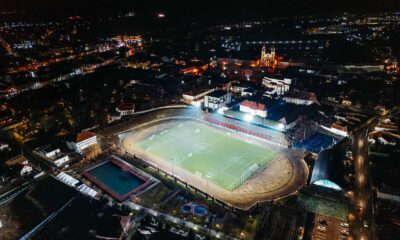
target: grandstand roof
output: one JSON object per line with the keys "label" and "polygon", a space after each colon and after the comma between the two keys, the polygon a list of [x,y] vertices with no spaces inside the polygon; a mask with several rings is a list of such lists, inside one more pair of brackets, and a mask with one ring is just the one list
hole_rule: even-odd
{"label": "grandstand roof", "polygon": [[343,160],[345,157],[345,152],[340,145],[336,145],[335,147],[321,151],[318,155],[317,160],[314,166],[311,179],[311,183],[317,185],[338,190],[346,189],[347,185],[344,178],[344,169]]}
{"label": "grandstand roof", "polygon": [[297,120],[300,116],[308,114],[316,110],[317,106],[316,104],[312,104],[307,106],[305,105],[299,105],[288,103],[281,101],[274,101],[268,100],[267,104],[268,108],[268,114],[267,118],[275,121],[279,121],[286,124],[289,124]]}

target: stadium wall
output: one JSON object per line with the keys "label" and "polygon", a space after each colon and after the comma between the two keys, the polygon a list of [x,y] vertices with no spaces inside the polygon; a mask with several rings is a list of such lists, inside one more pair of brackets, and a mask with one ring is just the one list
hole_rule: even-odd
{"label": "stadium wall", "polygon": [[[277,121],[271,120],[255,115],[253,118],[252,123],[255,124],[262,126],[271,128],[278,131],[284,131],[285,129],[289,129],[289,127],[285,126],[283,126],[283,124]],[[244,119],[247,114],[243,112],[231,110],[226,110],[222,113],[227,117],[237,119]]]}
{"label": "stadium wall", "polygon": [[202,118],[204,120],[211,123],[247,134],[253,136],[272,142],[273,142],[285,147],[287,147],[291,144],[285,139],[285,134],[279,131],[274,130],[259,126],[246,122],[245,122],[231,118],[226,117],[222,115],[213,114],[205,113]]}
{"label": "stadium wall", "polygon": [[266,140],[280,145],[286,147],[288,147],[290,144],[287,140],[284,133],[276,130],[256,125],[246,122],[241,121],[236,119],[227,117],[223,115],[210,113],[202,111],[198,108],[194,107],[190,107],[182,108],[180,105],[177,109],[169,108],[155,109],[147,110],[142,116],[149,115],[142,121],[137,121],[140,119],[132,119],[136,120],[137,124],[129,128],[121,128],[121,131],[115,131],[118,132],[114,135],[118,135],[121,133],[128,132],[135,128],[160,121],[171,119],[192,119],[205,121],[209,123],[215,120],[214,124],[234,130],[242,132],[246,134]]}

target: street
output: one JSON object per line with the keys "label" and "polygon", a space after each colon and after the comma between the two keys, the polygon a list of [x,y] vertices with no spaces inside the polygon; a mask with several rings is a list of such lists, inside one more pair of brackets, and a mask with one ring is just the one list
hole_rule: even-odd
{"label": "street", "polygon": [[[353,138],[353,157],[355,172],[355,182],[354,195],[351,202],[352,204],[351,212],[354,216],[354,221],[352,225],[352,233],[355,239],[365,240],[370,239],[374,239],[372,236],[371,225],[371,206],[371,186],[369,173],[368,148],[368,133],[370,128],[376,125],[376,120],[370,120],[367,124],[354,133]],[[363,224],[367,222],[367,225]]]}

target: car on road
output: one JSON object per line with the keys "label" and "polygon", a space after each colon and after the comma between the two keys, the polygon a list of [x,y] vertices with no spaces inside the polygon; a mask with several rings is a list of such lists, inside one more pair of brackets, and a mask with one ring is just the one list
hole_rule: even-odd
{"label": "car on road", "polygon": [[340,223],[340,226],[343,227],[348,228],[349,226],[349,224],[344,222]]}
{"label": "car on road", "polygon": [[360,214],[362,210],[362,206],[360,205],[359,204],[357,210]]}
{"label": "car on road", "polygon": [[317,228],[319,231],[325,232],[326,231],[326,227],[318,225]]}
{"label": "car on road", "polygon": [[363,224],[365,228],[368,228],[368,222],[366,221],[364,221]]}
{"label": "car on road", "polygon": [[326,220],[319,220],[319,222],[318,220],[319,224],[327,226],[328,225]]}
{"label": "car on road", "polygon": [[338,237],[341,239],[347,239],[347,236],[342,234]]}

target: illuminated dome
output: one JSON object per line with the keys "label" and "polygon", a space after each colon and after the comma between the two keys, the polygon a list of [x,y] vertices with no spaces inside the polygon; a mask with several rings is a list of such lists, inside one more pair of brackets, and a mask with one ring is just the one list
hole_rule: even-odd
{"label": "illuminated dome", "polygon": [[342,191],[346,184],[344,178],[344,169],[342,161],[344,158],[344,151],[339,147],[341,146],[337,146],[332,149],[326,149],[322,151],[318,154],[317,160],[314,166],[311,179],[311,184],[317,186],[339,191]]}

